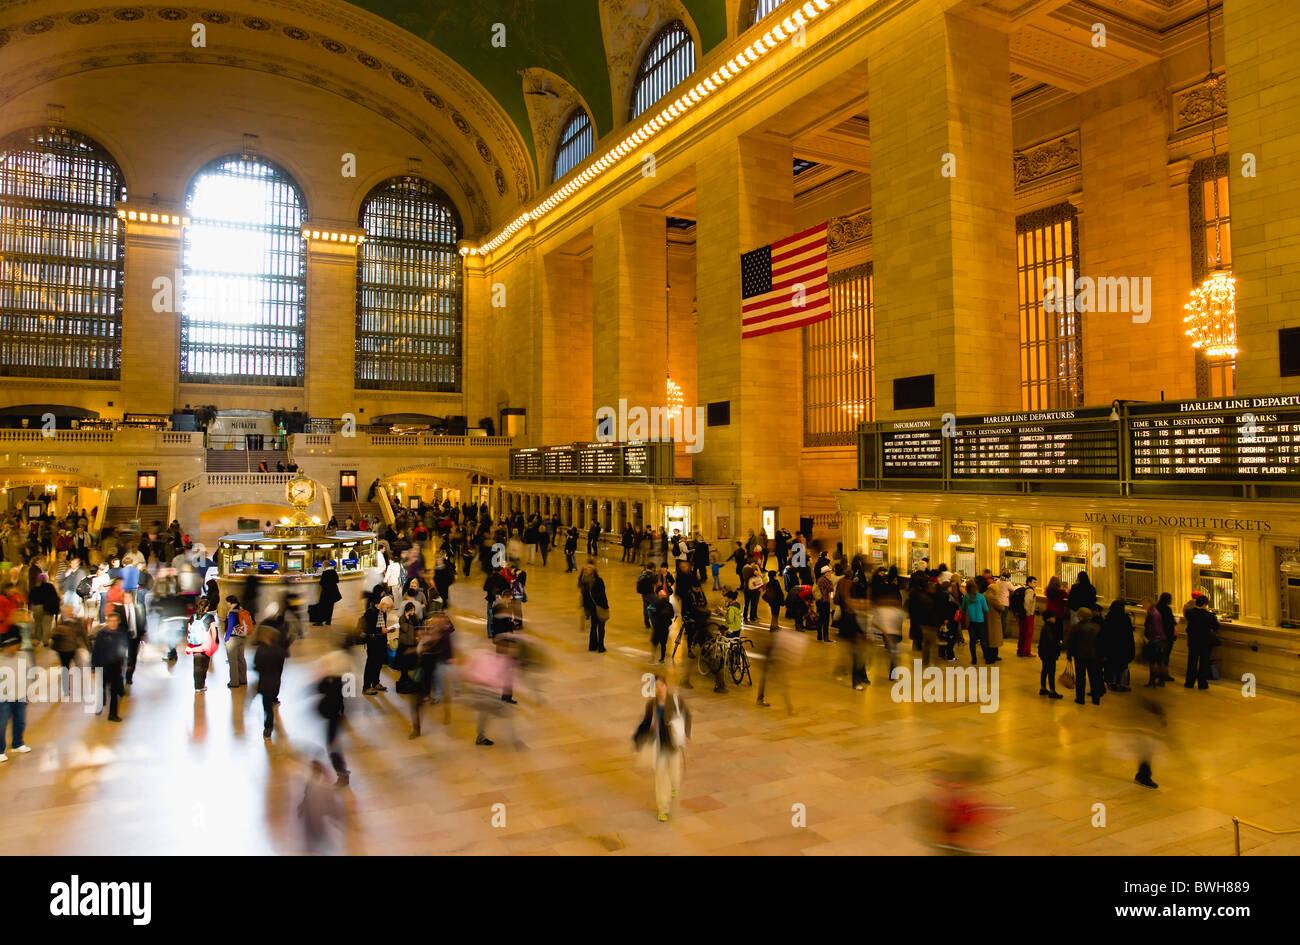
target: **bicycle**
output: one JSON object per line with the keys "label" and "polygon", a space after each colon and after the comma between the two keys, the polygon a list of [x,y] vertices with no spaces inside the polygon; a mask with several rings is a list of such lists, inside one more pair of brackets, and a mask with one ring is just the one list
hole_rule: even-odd
{"label": "bicycle", "polygon": [[698,668],[701,675],[709,676],[718,673],[725,665],[734,683],[738,685],[748,677],[751,687],[753,683],[746,647],[753,648],[753,641],[739,633],[735,636],[729,636],[724,632],[718,632],[702,645],[698,660]]}

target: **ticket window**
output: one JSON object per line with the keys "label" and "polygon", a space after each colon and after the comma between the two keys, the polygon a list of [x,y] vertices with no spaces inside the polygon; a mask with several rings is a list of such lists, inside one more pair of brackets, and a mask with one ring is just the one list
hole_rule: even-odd
{"label": "ticket window", "polygon": [[1208,596],[1211,609],[1222,618],[1235,619],[1240,613],[1239,582],[1237,567],[1238,554],[1235,546],[1222,542],[1196,542],[1193,547],[1192,570],[1192,590]]}
{"label": "ticket window", "polygon": [[872,567],[884,566],[888,564],[889,547],[888,532],[886,526],[868,526],[866,530],[867,556]]}
{"label": "ticket window", "polygon": [[1117,541],[1116,555],[1119,562],[1120,597],[1127,605],[1138,606],[1145,599],[1157,600],[1160,594],[1156,569],[1156,539],[1127,538]]}
{"label": "ticket window", "polygon": [[953,561],[950,569],[964,580],[975,576],[977,571],[976,562],[976,550],[974,546],[960,543],[951,546],[953,550]]}
{"label": "ticket window", "polygon": [[1023,551],[1001,549],[1000,560],[1000,568],[1002,573],[1006,573],[1014,586],[1026,585],[1029,575],[1028,554]]}
{"label": "ticket window", "polygon": [[1056,575],[1059,579],[1063,587],[1067,589],[1073,585],[1081,572],[1087,572],[1087,556],[1059,552],[1056,556]]}
{"label": "ticket window", "polygon": [[1079,574],[1088,570],[1088,556],[1090,548],[1090,533],[1071,530],[1055,533],[1052,548],[1054,556],[1054,572],[1064,587],[1068,589],[1075,583]]}
{"label": "ticket window", "polygon": [[929,543],[918,539],[909,542],[908,559],[909,571],[914,572],[922,567],[922,563],[923,559],[929,559]]}

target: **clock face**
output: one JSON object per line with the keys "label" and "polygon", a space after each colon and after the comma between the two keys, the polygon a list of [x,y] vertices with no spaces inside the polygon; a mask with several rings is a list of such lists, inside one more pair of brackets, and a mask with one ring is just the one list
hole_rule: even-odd
{"label": "clock face", "polygon": [[291,503],[304,505],[309,504],[313,501],[315,493],[315,485],[312,480],[303,478],[291,480],[288,484],[288,497]]}

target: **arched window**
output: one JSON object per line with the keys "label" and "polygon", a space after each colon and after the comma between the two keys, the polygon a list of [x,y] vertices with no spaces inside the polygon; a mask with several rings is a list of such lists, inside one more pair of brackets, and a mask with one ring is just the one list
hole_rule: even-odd
{"label": "arched window", "polygon": [[120,377],[122,292],[124,252],[123,226],[113,205],[126,197],[124,179],[114,159],[97,143],[77,133],[60,129],[27,129],[0,140],[0,376],[115,379]]}
{"label": "arched window", "polygon": [[559,181],[591,155],[594,144],[594,134],[589,115],[582,107],[576,107],[561,131],[556,149],[552,177],[552,181]]}
{"label": "arched window", "polygon": [[305,321],[305,241],[301,232],[306,213],[300,189],[283,170],[261,157],[234,155],[212,161],[196,175],[186,196],[186,209],[191,221],[184,233],[180,368],[181,382],[301,387],[304,373]]}
{"label": "arched window", "polygon": [[646,111],[673,88],[692,74],[695,68],[695,50],[693,41],[689,32],[681,21],[673,21],[662,28],[651,43],[639,67],[633,88],[629,118],[634,119]]}
{"label": "arched window", "polygon": [[750,6],[750,15],[747,26],[751,26],[757,23],[781,6],[784,0],[749,0]]}
{"label": "arched window", "polygon": [[462,235],[460,219],[449,197],[431,183],[413,177],[397,177],[376,186],[363,201],[358,221],[367,234],[358,251],[355,378],[357,388],[457,392],[461,390],[462,320],[462,260],[457,245]]}

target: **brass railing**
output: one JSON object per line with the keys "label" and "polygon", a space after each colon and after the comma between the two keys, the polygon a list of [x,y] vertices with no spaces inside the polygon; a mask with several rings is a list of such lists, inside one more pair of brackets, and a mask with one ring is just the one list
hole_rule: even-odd
{"label": "brass railing", "polygon": [[1300,828],[1276,829],[1271,828],[1233,816],[1232,820],[1234,828],[1235,855],[1241,857],[1240,829],[1243,825],[1275,836],[1300,834]]}

